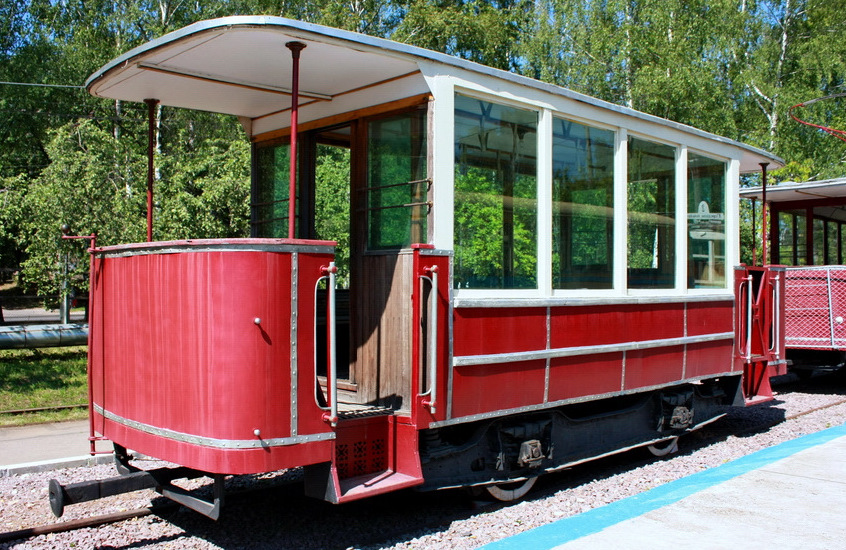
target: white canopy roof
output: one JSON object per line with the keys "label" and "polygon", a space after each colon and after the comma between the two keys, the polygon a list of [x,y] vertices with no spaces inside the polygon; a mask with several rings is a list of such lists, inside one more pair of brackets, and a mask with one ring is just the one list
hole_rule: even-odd
{"label": "white canopy roof", "polygon": [[[383,39],[277,17],[259,16],[235,16],[196,23],[135,48],[95,72],[86,83],[88,90],[97,97],[140,102],[154,98],[164,105],[236,115],[244,121],[265,120],[289,108],[292,70],[291,53],[285,44],[294,40],[307,45],[301,54],[300,81],[301,106],[310,102],[335,105],[337,113],[359,108],[364,90],[373,91],[369,100],[374,105],[429,91],[427,82],[421,75],[422,64],[442,74],[460,74],[465,78],[496,78],[535,90],[550,93],[609,111],[742,149],[741,172],[756,171],[760,162],[781,165],[782,160],[762,150],[681,124],[643,113],[549,84],[439,53]],[[315,116],[329,116],[333,109],[313,109]],[[281,116],[275,124],[285,124]],[[348,100],[355,94],[357,103]]]}
{"label": "white canopy roof", "polygon": [[[842,199],[846,204],[846,177],[816,182],[787,182],[772,186],[767,186],[767,202],[783,202],[804,201],[820,199]],[[739,195],[743,198],[762,200],[763,194],[762,187],[740,189]]]}

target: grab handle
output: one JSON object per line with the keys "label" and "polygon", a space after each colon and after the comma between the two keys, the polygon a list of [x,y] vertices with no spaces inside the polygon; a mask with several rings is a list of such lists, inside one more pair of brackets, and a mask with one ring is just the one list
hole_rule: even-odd
{"label": "grab handle", "polygon": [[337,426],[338,420],[338,401],[337,396],[338,392],[336,350],[336,278],[337,268],[334,262],[330,262],[328,267],[322,266],[321,271],[328,280],[327,289],[328,294],[327,299],[328,310],[326,324],[327,322],[328,375],[329,413],[323,415],[324,419],[329,422],[332,427]]}
{"label": "grab handle", "polygon": [[432,291],[431,300],[429,308],[430,330],[428,345],[428,373],[429,389],[421,396],[429,396],[421,403],[428,407],[431,413],[435,415],[437,404],[437,366],[438,346],[437,342],[438,328],[438,265],[429,266],[424,268],[424,272],[429,273],[431,277],[423,275],[419,279],[429,281],[432,286]]}

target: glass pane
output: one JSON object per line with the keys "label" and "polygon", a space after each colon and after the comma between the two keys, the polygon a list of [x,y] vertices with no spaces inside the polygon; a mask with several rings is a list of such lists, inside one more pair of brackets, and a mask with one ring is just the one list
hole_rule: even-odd
{"label": "glass pane", "polygon": [[455,187],[454,220],[455,257],[454,280],[457,288],[537,288],[537,169],[536,162],[538,113],[457,95],[455,101]]}
{"label": "glass pane", "polygon": [[725,250],[726,235],[725,222],[725,201],[726,187],[725,182],[726,166],[723,162],[691,153],[688,158],[688,288],[726,287]]}
{"label": "glass pane", "polygon": [[794,216],[789,212],[779,212],[778,217],[779,234],[778,238],[779,248],[779,263],[794,265],[796,264],[795,251],[795,230],[794,226],[795,222]]}
{"label": "glass pane", "polygon": [[825,265],[825,255],[824,257],[825,245],[824,220],[818,219],[813,219],[813,265]]}
{"label": "glass pane", "polygon": [[803,209],[802,214],[794,213],[795,219],[795,265],[807,265],[807,256],[806,252],[807,248],[807,217]]}
{"label": "glass pane", "polygon": [[674,288],[675,262],[675,149],[671,146],[654,143],[630,137],[628,144],[628,288]]}
{"label": "glass pane", "polygon": [[613,131],[594,128],[565,120],[555,120],[553,131],[553,257],[553,288],[566,289],[591,288],[611,288],[613,265],[613,176],[615,135]]}
{"label": "glass pane", "polygon": [[844,252],[844,243],[846,243],[846,225],[838,223],[838,232],[839,238],[837,252],[836,262],[840,264],[844,263],[844,256],[846,256]]}
{"label": "glass pane", "polygon": [[838,256],[837,251],[838,243],[837,239],[839,230],[837,222],[831,221],[826,221],[826,252],[825,263],[829,265],[838,263]]}
{"label": "glass pane", "polygon": [[290,148],[288,143],[274,146],[263,147],[256,149],[256,189],[253,195],[252,212],[252,235],[256,237],[269,238],[288,238],[288,198],[290,175]]}
{"label": "glass pane", "polygon": [[332,146],[319,144],[317,150],[315,172],[315,203],[314,226],[316,239],[336,241],[335,262],[338,269],[336,282],[339,288],[349,288],[350,257],[350,150],[345,147]]}
{"label": "glass pane", "polygon": [[413,243],[427,242],[426,220],[428,212],[427,196],[428,192],[427,178],[427,167],[425,111],[420,110],[373,121],[368,124],[368,249],[389,249],[406,247]]}

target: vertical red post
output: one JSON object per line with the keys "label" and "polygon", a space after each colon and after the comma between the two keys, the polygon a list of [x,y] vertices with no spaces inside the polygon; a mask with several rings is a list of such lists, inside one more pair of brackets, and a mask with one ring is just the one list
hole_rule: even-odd
{"label": "vertical red post", "polygon": [[288,237],[295,238],[296,199],[297,130],[298,122],[299,64],[300,52],[307,46],[300,42],[293,41],[285,44],[291,50],[292,56],[292,95],[291,118],[290,126],[291,130],[290,143],[290,169],[289,192]]}
{"label": "vertical red post", "polygon": [[[753,258],[752,265],[757,267],[757,241],[754,237],[754,232],[757,224],[756,217],[756,204],[757,200],[754,198],[751,199],[752,217],[752,246]],[[762,232],[764,229],[762,223]]]}
{"label": "vertical red post", "polygon": [[145,99],[144,101],[148,107],[148,163],[147,186],[147,242],[152,242],[153,238],[153,195],[154,173],[155,135],[156,111],[159,101],[156,99]]}
{"label": "vertical red post", "polygon": [[768,251],[767,246],[768,235],[767,224],[767,201],[766,197],[767,183],[767,167],[769,163],[760,163],[762,170],[762,265],[766,265],[769,261],[767,255]]}

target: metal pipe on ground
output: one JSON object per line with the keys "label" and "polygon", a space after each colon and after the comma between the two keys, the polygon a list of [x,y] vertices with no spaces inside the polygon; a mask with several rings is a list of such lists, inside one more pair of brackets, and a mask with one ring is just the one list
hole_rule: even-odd
{"label": "metal pipe on ground", "polygon": [[0,327],[0,349],[25,349],[51,347],[60,347],[86,345],[88,340],[88,325],[83,323],[77,324],[53,324]]}

